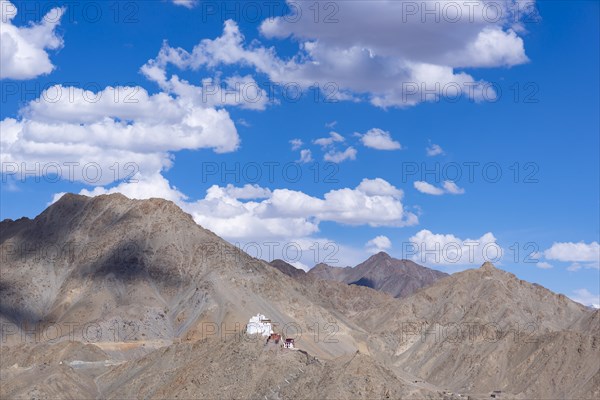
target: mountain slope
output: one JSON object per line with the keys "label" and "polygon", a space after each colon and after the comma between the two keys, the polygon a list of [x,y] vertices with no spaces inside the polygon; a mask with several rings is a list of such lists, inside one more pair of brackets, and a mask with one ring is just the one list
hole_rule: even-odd
{"label": "mountain slope", "polygon": [[[402,286],[415,292],[399,299],[384,292],[385,276],[413,279],[436,275],[380,253],[354,269],[317,266],[312,274],[295,271],[282,264],[274,266],[253,258],[198,225],[171,202],[155,199],[139,201],[116,195],[95,197],[66,195],[34,219],[1,222],[0,319],[2,326],[0,369],[0,398],[212,398],[217,397],[244,398],[453,398],[447,390],[477,399],[489,398],[490,390],[502,390],[507,398],[597,398],[600,394],[600,314],[536,284],[528,283],[489,264],[439,279],[425,287]],[[244,335],[244,326],[258,312],[273,319],[275,330],[295,339],[298,351],[284,351],[264,344],[264,338]],[[342,273],[351,282],[367,277],[382,291],[337,280]],[[336,280],[316,278],[316,271]]]}
{"label": "mountain slope", "polygon": [[304,331],[315,324],[324,325],[333,321],[340,326],[338,343],[326,346],[321,343],[307,343],[307,348],[322,357],[342,355],[357,348],[347,321],[337,319],[327,310],[313,303],[314,294],[305,295],[303,286],[259,260],[254,259],[200,226],[171,202],[157,199],[141,201],[130,200],[119,194],[90,198],[74,195],[66,195],[33,220],[27,220],[5,237],[0,249],[5,260],[0,277],[0,287],[3,298],[0,317],[19,326],[44,326],[57,323],[62,328],[73,322],[80,324],[97,324],[102,335],[93,340],[99,342],[114,341],[115,330],[119,330],[119,340],[168,341],[205,336],[213,326],[242,330],[250,317],[260,312],[282,325],[293,321]]}
{"label": "mountain slope", "polygon": [[448,274],[421,266],[409,260],[402,260],[394,259],[384,252],[379,252],[355,267],[337,268],[320,263],[307,273],[320,279],[337,281],[349,284],[364,286],[387,293],[398,298],[405,297],[435,282],[439,279],[446,277]]}
{"label": "mountain slope", "polygon": [[277,269],[281,272],[293,278],[299,279],[306,276],[306,271],[299,269],[288,263],[280,259],[276,259],[268,263]]}
{"label": "mountain slope", "polygon": [[600,339],[598,335],[597,314],[561,295],[556,294],[538,285],[522,281],[510,273],[497,269],[490,263],[485,263],[481,268],[460,272],[442,280],[400,301],[397,308],[389,308],[380,313],[362,313],[365,323],[376,327],[378,332],[371,335],[370,352],[388,356],[387,361],[406,372],[432,384],[450,388],[455,391],[481,394],[496,389],[509,393],[544,398],[593,398],[600,394],[598,375],[600,368]]}

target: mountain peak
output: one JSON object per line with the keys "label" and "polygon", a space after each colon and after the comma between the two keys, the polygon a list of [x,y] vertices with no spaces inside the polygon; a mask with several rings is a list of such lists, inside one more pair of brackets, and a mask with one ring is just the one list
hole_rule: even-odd
{"label": "mountain peak", "polygon": [[447,276],[447,274],[421,266],[409,260],[402,260],[396,259],[382,251],[372,255],[368,259],[354,267],[338,268],[330,267],[324,264],[318,264],[308,273],[320,279],[336,281],[355,285],[364,286],[387,293],[395,297],[405,297],[423,287],[431,284],[437,280]]}
{"label": "mountain peak", "polygon": [[144,213],[149,214],[157,212],[163,215],[178,216],[193,221],[192,217],[184,211],[172,201],[160,198],[138,199],[132,199],[120,193],[114,193],[95,196],[88,196],[70,193],[65,193],[42,214],[52,213],[56,213],[68,215],[86,210],[92,210],[94,214],[100,209],[106,209],[119,210],[123,212],[128,209],[138,210]]}
{"label": "mountain peak", "polygon": [[496,270],[496,267],[489,261],[485,261],[480,268],[484,270],[489,270],[491,271]]}
{"label": "mountain peak", "polygon": [[378,261],[388,260],[392,258],[390,255],[383,251],[381,251],[371,256],[367,261],[369,260]]}
{"label": "mountain peak", "polygon": [[316,271],[321,270],[328,270],[334,267],[332,267],[325,263],[318,263],[311,269]]}

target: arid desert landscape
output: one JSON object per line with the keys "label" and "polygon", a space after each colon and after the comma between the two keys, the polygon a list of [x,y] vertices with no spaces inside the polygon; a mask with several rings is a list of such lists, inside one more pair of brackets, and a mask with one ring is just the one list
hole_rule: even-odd
{"label": "arid desert landscape", "polygon": [[[306,273],[280,260],[269,263],[251,257],[200,226],[174,204],[163,199],[131,200],[117,194],[94,197],[67,194],[34,219],[2,220],[1,245],[3,264],[0,286],[2,293],[2,398],[104,398],[111,399],[134,398],[171,399],[207,398],[274,399],[303,398],[478,399],[497,398],[597,398],[600,394],[600,313],[494,267],[490,262],[450,276],[380,252],[354,268],[342,269],[320,265]],[[247,334],[249,318],[259,313],[269,318],[273,332],[295,340],[292,350],[268,341],[261,333]]]}
{"label": "arid desert landscape", "polygon": [[600,0],[0,0],[0,400],[600,400]]}

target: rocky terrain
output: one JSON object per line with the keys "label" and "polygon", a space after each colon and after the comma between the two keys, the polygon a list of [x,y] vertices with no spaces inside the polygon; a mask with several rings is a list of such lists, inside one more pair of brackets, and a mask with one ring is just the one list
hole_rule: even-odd
{"label": "rocky terrain", "polygon": [[[65,195],[36,218],[0,222],[0,294],[1,352],[0,363],[0,398],[105,398],[114,399],[133,398],[356,399],[391,398],[433,399],[488,398],[493,390],[501,391],[502,398],[600,398],[600,314],[540,286],[525,282],[489,264],[449,276],[379,253],[351,270],[320,266],[313,272],[293,271],[280,262],[268,263],[253,258],[198,225],[170,201],[155,199],[140,201],[116,195],[94,197]],[[259,312],[274,321],[274,330],[297,340],[295,350],[266,346],[264,338],[245,334],[245,323]]]}
{"label": "rocky terrain", "polygon": [[268,263],[277,269],[281,272],[293,278],[300,279],[305,278],[307,275],[305,271],[297,268],[281,259],[276,259]]}
{"label": "rocky terrain", "polygon": [[387,293],[398,298],[407,296],[426,286],[431,285],[439,279],[446,277],[448,274],[419,265],[409,260],[400,260],[393,258],[384,252],[380,252],[354,267],[338,268],[329,266],[323,263],[318,264],[307,273],[310,275],[322,279],[343,282],[349,284],[364,286]]}

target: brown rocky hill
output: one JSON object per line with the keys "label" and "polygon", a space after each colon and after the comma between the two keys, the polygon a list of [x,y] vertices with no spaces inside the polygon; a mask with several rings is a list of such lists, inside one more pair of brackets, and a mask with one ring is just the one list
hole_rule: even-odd
{"label": "brown rocky hill", "polygon": [[332,321],[340,326],[338,343],[327,346],[317,343],[306,343],[312,351],[322,357],[338,356],[358,348],[347,325],[350,321],[339,320],[326,309],[316,305],[301,285],[264,262],[253,258],[198,225],[186,214],[171,202],[157,199],[138,201],[117,194],[92,198],[67,194],[34,219],[12,224],[0,247],[3,263],[0,285],[3,298],[0,317],[20,327],[58,325],[62,331],[71,324],[95,324],[103,334],[97,341],[113,340],[117,330],[121,339],[161,343],[206,335],[208,323],[241,331],[250,317],[260,312],[282,325],[293,321],[305,331],[316,324],[324,325]]}
{"label": "brown rocky hill", "polygon": [[520,394],[526,398],[592,398],[600,395],[600,341],[597,311],[592,311],[560,294],[556,294],[538,285],[526,282],[509,273],[496,268],[490,263],[486,263],[480,268],[456,273],[404,299],[395,307],[376,314],[362,315],[366,324],[376,326],[378,333],[371,335],[370,349],[380,354],[390,354],[388,361],[406,372],[435,385],[449,388],[458,392],[483,393],[495,389],[514,395]]}
{"label": "brown rocky hill", "polygon": [[379,252],[355,267],[335,268],[322,263],[317,265],[307,273],[310,275],[325,280],[331,280],[356,285],[364,286],[387,293],[398,298],[407,296],[422,288],[430,285],[440,279],[449,276],[446,273],[418,265],[412,261],[395,259],[384,252]]}
{"label": "brown rocky hill", "polygon": [[303,270],[297,268],[281,259],[276,259],[268,263],[283,273],[293,278],[301,278],[306,276],[306,272]]}
{"label": "brown rocky hill", "polygon": [[[401,299],[368,287],[314,277],[254,259],[197,224],[170,201],[155,199],[139,201],[116,195],[94,197],[66,195],[34,219],[0,222],[0,279],[2,332],[0,366],[0,398],[260,398],[273,399],[290,398],[365,399],[378,398],[485,399],[492,390],[501,390],[503,398],[598,398],[600,393],[599,313],[541,287],[524,281],[489,264],[439,279]],[[244,334],[244,323],[259,312],[273,319],[277,331],[296,338],[297,351],[264,345],[264,339]],[[395,262],[380,253],[362,275],[377,278],[378,265],[383,272],[396,270]],[[347,270],[318,267],[335,275]]]}

